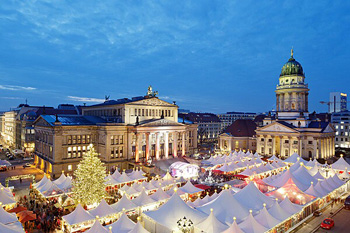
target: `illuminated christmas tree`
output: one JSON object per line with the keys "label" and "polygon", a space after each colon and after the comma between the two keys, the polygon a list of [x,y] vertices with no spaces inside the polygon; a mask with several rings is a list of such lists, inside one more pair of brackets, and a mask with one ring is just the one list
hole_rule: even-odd
{"label": "illuminated christmas tree", "polygon": [[93,146],[89,145],[89,149],[87,153],[83,157],[77,168],[74,172],[75,179],[73,181],[73,197],[76,203],[80,203],[83,205],[92,206],[97,205],[106,194],[105,188],[104,179],[106,175],[106,171],[104,165],[98,157],[98,155],[95,151]]}

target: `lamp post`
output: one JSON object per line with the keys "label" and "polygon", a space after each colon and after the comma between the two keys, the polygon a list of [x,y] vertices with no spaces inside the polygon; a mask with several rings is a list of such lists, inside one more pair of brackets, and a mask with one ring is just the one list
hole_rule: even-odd
{"label": "lamp post", "polygon": [[193,224],[192,220],[189,219],[184,216],[184,217],[179,219],[177,222],[179,230],[184,233],[188,233],[191,232],[192,227],[193,229]]}

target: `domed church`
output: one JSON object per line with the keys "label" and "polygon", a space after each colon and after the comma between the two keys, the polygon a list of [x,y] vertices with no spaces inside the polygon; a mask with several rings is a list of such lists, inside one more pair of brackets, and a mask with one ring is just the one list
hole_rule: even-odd
{"label": "domed church", "polygon": [[256,129],[257,145],[257,152],[267,156],[278,155],[282,157],[287,157],[295,153],[305,158],[320,158],[327,159],[335,155],[335,150],[334,142],[335,134],[335,130],[330,122],[309,118],[308,101],[309,90],[308,85],[305,81],[305,74],[302,66],[294,57],[292,48],[290,58],[283,66],[279,77],[279,81],[276,88],[276,117],[266,117],[263,122],[263,126]]}

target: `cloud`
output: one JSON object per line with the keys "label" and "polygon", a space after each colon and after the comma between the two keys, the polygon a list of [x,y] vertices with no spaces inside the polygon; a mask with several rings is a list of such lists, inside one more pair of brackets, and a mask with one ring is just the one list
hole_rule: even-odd
{"label": "cloud", "polygon": [[19,100],[24,98],[16,97],[0,97],[2,99],[16,100]]}
{"label": "cloud", "polygon": [[82,102],[103,102],[106,100],[104,99],[95,98],[87,97],[82,97],[72,96],[68,96],[68,99],[73,101]]}
{"label": "cloud", "polygon": [[17,91],[32,91],[37,89],[38,88],[30,87],[19,86],[11,85],[0,85],[0,89],[6,90]]}

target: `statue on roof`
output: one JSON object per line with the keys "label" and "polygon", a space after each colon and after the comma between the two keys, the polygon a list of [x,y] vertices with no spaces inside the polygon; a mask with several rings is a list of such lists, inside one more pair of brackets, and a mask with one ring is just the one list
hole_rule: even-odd
{"label": "statue on roof", "polygon": [[148,87],[147,96],[154,97],[157,95],[158,95],[158,91],[153,91],[153,89],[151,85]]}
{"label": "statue on roof", "polygon": [[292,46],[291,53],[291,57],[293,57],[294,53],[293,47]]}

